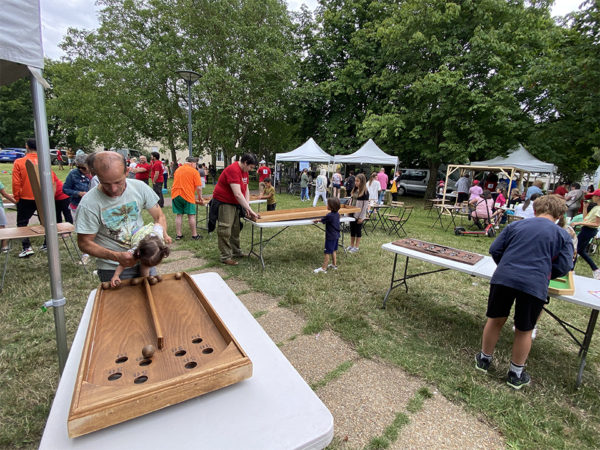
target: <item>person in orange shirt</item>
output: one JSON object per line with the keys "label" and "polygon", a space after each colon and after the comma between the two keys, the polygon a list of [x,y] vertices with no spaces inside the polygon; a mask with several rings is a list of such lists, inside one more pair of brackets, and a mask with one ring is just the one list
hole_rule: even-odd
{"label": "person in orange shirt", "polygon": [[174,179],[171,190],[172,204],[173,213],[176,214],[176,240],[180,240],[183,238],[182,231],[182,218],[183,214],[187,214],[190,228],[193,240],[200,240],[202,237],[198,235],[196,230],[195,203],[195,196],[197,192],[199,200],[203,199],[201,195],[202,182],[199,173],[196,169],[196,157],[188,156],[185,163],[174,172]]}

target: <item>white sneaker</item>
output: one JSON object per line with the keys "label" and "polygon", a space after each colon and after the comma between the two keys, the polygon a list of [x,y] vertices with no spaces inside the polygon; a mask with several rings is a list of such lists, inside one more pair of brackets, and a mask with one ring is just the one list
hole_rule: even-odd
{"label": "white sneaker", "polygon": [[320,267],[316,269],[312,272],[317,273],[326,273],[328,272],[321,267]]}
{"label": "white sneaker", "polygon": [[18,255],[20,257],[18,258],[23,258],[28,257],[34,254],[34,252],[30,246],[29,248],[25,249]]}
{"label": "white sneaker", "polygon": [[594,271],[593,274],[594,279],[599,280],[600,280],[600,269],[598,269]]}
{"label": "white sneaker", "polygon": [[83,254],[81,258],[81,261],[78,262],[79,265],[87,265],[90,259],[90,256],[87,254]]}
{"label": "white sneaker", "polygon": [[330,264],[329,263],[328,268],[330,268],[336,270],[337,270],[338,267],[336,265]]}
{"label": "white sneaker", "polygon": [[532,340],[536,338],[538,330],[537,326],[535,327],[534,328],[532,332]]}
{"label": "white sneaker", "polygon": [[494,229],[498,230],[500,227],[499,226],[495,226]]}
{"label": "white sneaker", "polygon": [[350,246],[349,245],[346,249],[347,252],[351,252],[354,248],[355,247]]}
{"label": "white sneaker", "polygon": [[359,252],[359,248],[355,247],[354,247],[350,250],[348,251],[352,253],[357,253]]}

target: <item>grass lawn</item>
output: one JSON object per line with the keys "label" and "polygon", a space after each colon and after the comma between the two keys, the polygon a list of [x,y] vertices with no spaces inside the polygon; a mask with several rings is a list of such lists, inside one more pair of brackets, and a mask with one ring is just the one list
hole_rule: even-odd
{"label": "grass lawn", "polygon": [[[527,449],[596,449],[600,440],[600,348],[595,339],[592,343],[581,389],[574,389],[578,361],[576,347],[558,324],[546,315],[541,319],[539,336],[534,342],[527,368],[533,379],[532,385],[520,392],[508,388],[505,383],[514,333],[509,325],[503,331],[489,376],[474,370],[474,355],[480,348],[489,283],[451,270],[410,280],[408,295],[401,287],[391,293],[386,311],[379,309],[390,282],[393,256],[379,247],[393,239],[379,230],[363,238],[360,253],[346,256],[339,254],[339,270],[317,275],[311,271],[321,265],[324,233],[313,227],[291,227],[265,248],[266,272],[255,257],[227,270],[247,282],[255,289],[280,297],[282,306],[292,308],[305,316],[308,322],[304,331],[309,334],[330,328],[356,347],[361,356],[383,358],[434,385],[447,397],[500,430],[510,448]],[[38,445],[58,381],[56,350],[52,312],[42,313],[39,306],[50,297],[46,256],[38,252],[28,260],[19,260],[13,249],[4,292],[0,296],[0,444],[4,448],[30,448]],[[406,228],[410,237],[486,254],[492,239],[484,237],[457,237],[452,233],[430,228],[433,221],[423,209],[423,200],[409,197],[406,202],[417,207]],[[84,274],[70,262],[65,251],[61,248],[66,304],[68,338],[72,340],[89,293],[98,283],[94,277]],[[550,310],[584,330],[591,310],[553,299]],[[180,242],[177,249],[188,249],[219,266],[216,235],[197,243],[188,239]],[[277,209],[307,207],[296,197],[277,193]],[[412,260],[409,272],[433,270],[437,267]],[[249,249],[251,234],[250,226],[245,226],[242,235],[243,249]],[[174,215],[166,208],[170,236],[174,236]],[[576,267],[578,274],[591,276],[591,270],[583,262]]]}

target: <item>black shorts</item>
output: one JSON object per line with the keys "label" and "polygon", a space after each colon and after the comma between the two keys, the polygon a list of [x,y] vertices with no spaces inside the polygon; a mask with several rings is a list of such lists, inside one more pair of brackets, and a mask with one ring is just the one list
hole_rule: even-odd
{"label": "black shorts", "polygon": [[534,328],[538,318],[543,308],[547,302],[517,289],[498,284],[490,284],[490,293],[488,301],[488,308],[486,314],[488,318],[500,318],[509,317],[513,305],[516,299],[515,313],[514,320],[516,329],[523,332],[530,331]]}
{"label": "black shorts", "polygon": [[464,193],[460,192],[462,193],[458,193],[457,199],[457,203],[461,203],[465,201],[468,201],[469,199],[470,194],[468,193]]}
{"label": "black shorts", "polygon": [[325,245],[324,254],[332,254],[337,251],[338,247],[338,239],[328,240],[326,238]]}
{"label": "black shorts", "polygon": [[267,204],[267,211],[275,211],[276,207],[276,203],[272,203],[274,204]]}

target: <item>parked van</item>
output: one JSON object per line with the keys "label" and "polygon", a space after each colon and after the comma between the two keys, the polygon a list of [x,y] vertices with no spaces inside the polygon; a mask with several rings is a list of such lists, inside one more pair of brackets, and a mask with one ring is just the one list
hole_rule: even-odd
{"label": "parked van", "polygon": [[[428,185],[430,176],[430,169],[399,169],[402,174],[401,182],[397,192],[401,196],[408,193],[413,194],[424,195]],[[459,179],[458,172],[454,172],[448,179],[447,194],[456,190],[456,183]],[[437,181],[446,179],[446,172],[439,170],[437,176]]]}

